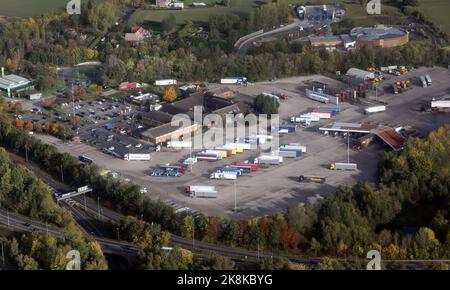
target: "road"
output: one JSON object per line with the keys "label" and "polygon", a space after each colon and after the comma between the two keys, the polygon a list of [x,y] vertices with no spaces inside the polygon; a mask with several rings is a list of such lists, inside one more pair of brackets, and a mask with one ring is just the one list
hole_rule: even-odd
{"label": "road", "polygon": [[253,43],[261,40],[265,38],[277,36],[277,35],[292,31],[298,31],[300,21],[297,19],[295,19],[295,22],[282,27],[277,28],[263,33],[252,37],[244,41],[239,45],[237,49],[240,55],[245,55],[250,47],[254,44]]}

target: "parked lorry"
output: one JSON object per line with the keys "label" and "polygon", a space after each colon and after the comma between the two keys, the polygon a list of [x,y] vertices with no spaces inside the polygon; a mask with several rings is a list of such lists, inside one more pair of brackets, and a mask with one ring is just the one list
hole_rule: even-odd
{"label": "parked lorry", "polygon": [[424,76],[420,76],[420,80],[423,88],[427,87],[427,85],[428,87],[427,82]]}
{"label": "parked lorry", "polygon": [[434,100],[436,101],[431,101],[431,108],[434,110],[450,109],[450,100]]}
{"label": "parked lorry", "polygon": [[331,112],[333,117],[334,116],[337,115],[340,111],[340,109],[336,107],[327,107],[319,106],[319,107],[313,110],[313,111],[322,112]]}
{"label": "parked lorry", "polygon": [[173,79],[166,79],[162,80],[155,80],[155,81],[154,85],[157,86],[164,86],[173,85],[177,85],[177,80]]}
{"label": "parked lorry", "polygon": [[277,156],[281,156],[287,158],[295,158],[301,156],[301,151],[295,151],[281,150],[278,150],[273,152],[273,154]]}
{"label": "parked lorry", "polygon": [[300,151],[302,153],[306,153],[306,146],[302,146],[297,144],[290,144],[288,145],[282,145],[278,148],[281,150],[287,150]]}
{"label": "parked lorry", "polygon": [[192,141],[170,141],[167,143],[167,147],[170,148],[175,148],[179,149],[186,148],[192,148]]}
{"label": "parked lorry", "polygon": [[428,86],[431,86],[432,85],[432,81],[430,76],[431,75],[427,74],[425,76],[426,81]]}
{"label": "parked lorry", "polygon": [[300,177],[299,175],[298,181],[304,183],[325,183],[326,179],[325,177],[319,176],[309,176],[301,175]]}
{"label": "parked lorry", "polygon": [[246,77],[230,77],[226,78],[222,78],[220,81],[220,84],[233,85],[247,85],[248,82]]}
{"label": "parked lorry", "polygon": [[235,172],[215,172],[211,174],[210,178],[213,179],[220,179],[229,180],[233,180],[237,179],[238,174]]}
{"label": "parked lorry", "polygon": [[281,164],[283,162],[283,158],[282,156],[266,155],[260,155],[259,157],[255,158],[255,162],[253,163],[260,164],[278,165]]}
{"label": "parked lorry", "polygon": [[195,197],[204,198],[216,198],[218,195],[218,193],[214,186],[194,185],[187,185],[184,192],[188,193],[191,198],[197,198]]}
{"label": "parked lorry", "polygon": [[309,114],[316,116],[317,116],[321,119],[331,119],[332,115],[332,113],[330,112],[324,112],[314,111]]}
{"label": "parked lorry", "polygon": [[236,166],[238,168],[248,168],[253,172],[259,171],[259,167],[258,164],[242,163],[237,163],[233,166]]}
{"label": "parked lorry", "polygon": [[370,114],[379,112],[383,112],[386,111],[386,106],[373,106],[365,108],[364,112],[366,113],[364,114]]}
{"label": "parked lorry", "polygon": [[199,152],[201,153],[197,153],[196,156],[197,160],[214,161],[220,160],[222,159],[222,155],[220,154],[211,154],[203,152]]}
{"label": "parked lorry", "polygon": [[330,169],[333,170],[348,170],[350,171],[357,170],[357,164],[355,163],[333,163],[330,165]]}
{"label": "parked lorry", "polygon": [[296,125],[280,125],[272,128],[273,131],[280,133],[292,133],[296,131],[297,127]]}

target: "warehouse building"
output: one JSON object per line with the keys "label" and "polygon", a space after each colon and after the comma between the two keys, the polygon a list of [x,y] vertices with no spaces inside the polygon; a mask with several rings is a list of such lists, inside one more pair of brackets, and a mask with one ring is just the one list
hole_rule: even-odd
{"label": "warehouse building", "polygon": [[167,123],[150,129],[141,133],[141,138],[154,144],[158,144],[169,141],[174,138],[178,138],[181,136],[190,134],[196,131],[200,128],[199,124],[195,123],[185,126],[181,124],[173,127],[171,123]]}
{"label": "warehouse building", "polygon": [[32,81],[28,79],[12,74],[3,76],[3,68],[2,70],[2,77],[0,77],[0,93],[10,98],[15,97],[22,97],[30,94],[30,92],[34,91],[34,86]]}
{"label": "warehouse building", "polygon": [[310,45],[315,48],[324,48],[328,50],[334,50],[338,48],[345,49],[347,50],[355,47],[355,42],[356,42],[350,35],[346,34],[341,34],[343,35],[332,35],[318,36],[314,35],[308,36],[308,40]]}
{"label": "warehouse building", "polygon": [[351,30],[350,34],[356,41],[356,46],[359,47],[366,45],[378,46],[383,48],[392,47],[403,45],[409,42],[409,33],[401,29],[393,27],[389,27],[382,25],[378,25],[373,27],[356,27]]}

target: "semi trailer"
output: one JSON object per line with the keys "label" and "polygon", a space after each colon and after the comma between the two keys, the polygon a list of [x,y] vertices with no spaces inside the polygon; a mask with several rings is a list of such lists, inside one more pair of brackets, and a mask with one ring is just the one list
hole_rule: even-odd
{"label": "semi trailer", "polygon": [[325,177],[319,176],[309,176],[301,175],[300,177],[299,175],[298,181],[302,183],[325,183],[326,179]]}
{"label": "semi trailer", "polygon": [[333,163],[330,165],[330,169],[333,170],[345,170],[352,171],[357,170],[357,164],[355,163]]}
{"label": "semi trailer", "polygon": [[365,108],[364,112],[366,113],[364,114],[370,114],[375,113],[382,112],[386,111],[386,106],[373,106]]}
{"label": "semi trailer", "polygon": [[210,178],[213,179],[220,179],[229,180],[233,180],[237,179],[238,174],[235,172],[215,172],[211,174]]}
{"label": "semi trailer", "polygon": [[188,193],[191,198],[197,198],[195,197],[204,198],[216,198],[218,195],[218,193],[214,186],[194,185],[187,185],[184,192]]}

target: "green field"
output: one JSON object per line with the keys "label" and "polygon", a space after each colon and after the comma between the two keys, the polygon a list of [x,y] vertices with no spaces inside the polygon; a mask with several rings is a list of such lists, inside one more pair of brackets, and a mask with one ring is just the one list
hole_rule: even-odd
{"label": "green field", "polygon": [[[19,17],[29,17],[55,12],[60,12],[65,11],[66,6],[69,0],[0,0],[0,16]],[[83,0],[81,1],[87,1]]]}
{"label": "green field", "polygon": [[68,0],[0,0],[0,16],[23,17],[27,17],[34,16],[51,12],[59,11],[63,11],[63,10],[68,2]]}
{"label": "green field", "polygon": [[450,7],[450,0],[419,0],[419,10],[432,22],[445,32],[450,33],[450,19],[449,15]]}
{"label": "green field", "polygon": [[[194,22],[207,22],[210,15],[236,13],[247,13],[253,9],[270,1],[268,0],[231,0],[230,7],[218,5],[215,7],[207,6],[209,7],[194,8],[190,7],[185,4],[185,9],[181,10],[139,10],[134,13],[130,20],[131,22],[138,23],[146,21],[159,23],[166,17],[171,14],[175,16],[178,24],[183,24],[185,21],[190,20]],[[210,3],[216,1],[205,1],[205,3]],[[196,2],[188,0],[184,3],[192,2]]]}

